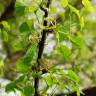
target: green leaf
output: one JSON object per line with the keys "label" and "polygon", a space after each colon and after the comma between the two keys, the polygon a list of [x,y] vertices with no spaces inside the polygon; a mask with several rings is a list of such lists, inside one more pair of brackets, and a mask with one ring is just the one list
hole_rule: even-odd
{"label": "green leaf", "polygon": [[80,19],[80,14],[79,10],[72,6],[73,5],[68,4],[68,6],[72,12],[74,12]]}
{"label": "green leaf", "polygon": [[82,17],[80,17],[80,21],[81,31],[84,26],[84,18]]}
{"label": "green leaf", "polygon": [[77,83],[79,82],[79,77],[78,76],[74,71],[70,70],[69,69],[68,74],[69,78],[73,81]]}
{"label": "green leaf", "polygon": [[37,1],[33,0],[35,1],[32,1],[31,7],[30,5],[26,7],[26,12],[30,13],[34,13],[35,11],[39,9],[40,0],[35,0]]}
{"label": "green leaf", "polygon": [[16,8],[18,6],[27,6],[26,1],[27,0],[16,0],[16,5],[15,3]]}
{"label": "green leaf", "polygon": [[22,24],[21,24],[19,28],[21,32],[26,32],[30,31],[28,24],[25,22]]}
{"label": "green leaf", "polygon": [[77,94],[76,92],[77,96],[80,96],[80,94],[85,95],[79,88],[76,88],[76,90]]}
{"label": "green leaf", "polygon": [[72,37],[70,37],[71,42],[75,45],[73,46],[77,48],[82,48],[82,47],[84,43],[84,39],[82,35],[78,35],[76,38],[76,36]]}
{"label": "green leaf", "polygon": [[19,28],[21,32],[33,33],[34,31],[34,23],[32,19],[31,20],[27,20],[27,21],[22,23]]}
{"label": "green leaf", "polygon": [[60,55],[64,60],[68,59],[69,55],[70,57],[71,52],[69,48],[63,45],[61,45],[57,47],[57,50]]}
{"label": "green leaf", "polygon": [[23,83],[28,80],[26,75],[23,75],[21,76],[13,82],[16,84],[18,84]]}
{"label": "green leaf", "polygon": [[6,30],[10,30],[10,26],[8,22],[6,21],[2,21],[1,23]]}
{"label": "green leaf", "polygon": [[2,31],[3,39],[6,43],[7,42],[9,37],[7,31],[4,30]]}
{"label": "green leaf", "polygon": [[16,51],[25,50],[27,45],[28,45],[28,43],[29,37],[28,39],[29,35],[28,36],[29,32],[27,35],[25,31],[22,36],[22,33],[19,38],[20,40],[15,42],[13,45],[14,50]]}
{"label": "green leaf", "polygon": [[4,9],[5,9],[3,4],[0,2],[0,17],[4,11]]}
{"label": "green leaf", "polygon": [[71,11],[75,13],[78,17],[80,22],[81,30],[84,26],[84,21],[83,17],[80,16],[80,11],[71,5],[69,3],[68,5]]}
{"label": "green leaf", "polygon": [[46,79],[46,82],[49,87],[51,87],[54,83],[52,76],[53,75],[48,74],[45,79]]}
{"label": "green leaf", "polygon": [[30,65],[29,58],[21,58],[23,59],[19,59],[16,64],[17,71],[19,71],[23,73],[27,73],[25,72],[29,71]]}
{"label": "green leaf", "polygon": [[77,96],[80,96],[80,94],[85,95],[82,90],[81,90],[78,88],[76,88]]}
{"label": "green leaf", "polygon": [[61,25],[57,27],[56,31],[57,35],[56,33],[58,41],[62,42],[63,41],[68,39],[69,31],[69,26],[63,26]]}
{"label": "green leaf", "polygon": [[15,8],[16,14],[16,16],[23,16],[25,12],[25,6],[19,6]]}
{"label": "green leaf", "polygon": [[26,5],[23,0],[18,0],[20,1],[16,0],[15,8],[16,16],[23,16],[25,12]]}
{"label": "green leaf", "polygon": [[32,85],[28,85],[24,87],[24,95],[27,96],[32,96],[33,93],[34,95],[34,87]]}
{"label": "green leaf", "polygon": [[2,31],[0,28],[0,36]]}
{"label": "green leaf", "polygon": [[31,45],[33,46],[29,47],[24,57],[18,60],[16,66],[17,66],[17,70],[24,73],[28,72],[31,66],[31,63],[32,59],[36,57],[36,53],[37,49],[36,45]]}
{"label": "green leaf", "polygon": [[36,6],[32,5],[34,6],[28,6],[26,9],[27,12],[30,13],[34,13],[36,10]]}
{"label": "green leaf", "polygon": [[2,60],[0,60],[0,66],[1,68],[4,64],[4,61]]}
{"label": "green leaf", "polygon": [[6,92],[15,91],[15,87],[16,87],[15,83],[12,82],[12,83],[7,84],[5,90]]}
{"label": "green leaf", "polygon": [[60,0],[63,7],[66,7],[68,4],[68,0]]}
{"label": "green leaf", "polygon": [[37,48],[37,46],[35,45],[33,45],[29,47],[27,51],[25,56],[28,57],[30,57],[32,59],[36,56]]}
{"label": "green leaf", "polygon": [[22,47],[23,47],[21,43],[22,42],[16,42],[13,46],[15,51],[19,51],[23,49]]}
{"label": "green leaf", "polygon": [[4,67],[4,60],[1,59],[0,62],[0,76],[1,78],[4,74],[3,75],[4,71],[3,69]]}
{"label": "green leaf", "polygon": [[57,11],[56,7],[51,6],[50,9],[50,14],[53,14],[57,12]]}
{"label": "green leaf", "polygon": [[65,85],[60,81],[58,79],[58,85],[63,89],[65,89]]}
{"label": "green leaf", "polygon": [[26,22],[28,25],[28,26],[33,34],[34,30],[35,32],[34,25],[33,19],[29,19],[31,20],[27,20]]}
{"label": "green leaf", "polygon": [[82,3],[88,12],[93,12],[94,9],[93,8],[89,0],[82,0]]}

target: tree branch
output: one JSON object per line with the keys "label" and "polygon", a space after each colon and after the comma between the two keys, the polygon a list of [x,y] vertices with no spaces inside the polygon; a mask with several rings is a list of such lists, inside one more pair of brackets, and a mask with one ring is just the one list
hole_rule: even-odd
{"label": "tree branch", "polygon": [[15,4],[16,0],[10,0],[8,3],[7,7],[6,7],[4,12],[2,14],[0,18],[0,21],[6,20],[13,16],[13,14],[15,9],[14,5],[15,7]]}
{"label": "tree branch", "polygon": [[[38,73],[40,70],[40,62],[39,61],[42,57],[43,52],[44,48],[45,40],[46,42],[46,37],[48,30],[44,29],[42,35],[41,41],[39,43],[39,48],[37,62],[38,64],[36,69],[36,73]],[[36,76],[34,81],[35,95],[33,96],[39,96],[38,93],[39,80],[38,76]],[[44,18],[47,18],[48,16],[48,10],[52,0],[48,0],[47,2],[46,9],[42,10],[44,13]],[[47,22],[48,24],[47,20],[44,20],[43,25],[43,26],[47,26]]]}

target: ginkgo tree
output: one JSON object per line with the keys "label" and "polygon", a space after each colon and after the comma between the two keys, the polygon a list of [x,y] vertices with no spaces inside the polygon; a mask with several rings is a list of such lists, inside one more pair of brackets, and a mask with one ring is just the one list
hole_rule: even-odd
{"label": "ginkgo tree", "polygon": [[[82,31],[84,27],[84,21],[83,16],[80,10],[75,7],[74,6],[70,1],[70,0],[20,0],[16,0],[15,5],[15,19],[14,17],[10,20],[5,21],[5,20],[1,21],[0,24],[2,26],[0,30],[0,35],[5,47],[8,46],[12,48],[11,52],[8,49],[7,52],[11,54],[7,55],[15,62],[15,67],[13,70],[17,73],[17,78],[6,86],[6,92],[14,91],[19,90],[23,96],[45,96],[49,94],[51,96],[55,96],[58,91],[58,89],[61,93],[68,94],[71,92],[76,91],[77,95],[78,96],[79,96],[84,93],[80,90],[79,86],[80,80],[78,74],[79,69],[75,67],[75,59],[78,59],[82,51],[85,47],[84,40],[85,39],[83,35],[82,36]],[[92,6],[89,0],[82,0],[82,3],[87,12],[92,12],[94,11]],[[49,42],[54,42],[54,46],[52,45],[49,46],[53,46],[53,49],[49,56],[45,51],[47,46]],[[63,64],[67,63],[72,62],[73,64],[70,63],[71,68],[65,68]],[[23,55],[20,55],[18,59],[12,53],[20,53]],[[6,62],[10,63],[10,60]]]}

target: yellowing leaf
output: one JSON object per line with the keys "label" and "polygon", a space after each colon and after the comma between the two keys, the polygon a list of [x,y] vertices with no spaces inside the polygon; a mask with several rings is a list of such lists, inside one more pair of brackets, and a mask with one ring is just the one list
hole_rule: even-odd
{"label": "yellowing leaf", "polygon": [[4,61],[2,60],[0,60],[0,68],[4,65]]}
{"label": "yellowing leaf", "polygon": [[51,6],[50,9],[50,14],[52,14],[56,12],[57,10],[55,7]]}
{"label": "yellowing leaf", "polygon": [[82,17],[80,17],[80,22],[81,30],[84,26],[84,18]]}
{"label": "yellowing leaf", "polygon": [[90,0],[82,0],[82,3],[88,12],[93,12],[94,9],[93,8],[90,2],[88,1]]}
{"label": "yellowing leaf", "polygon": [[35,7],[31,6],[30,6],[26,8],[29,13],[33,13],[36,9]]}
{"label": "yellowing leaf", "polygon": [[68,4],[68,0],[61,0],[61,3],[63,7],[66,7]]}
{"label": "yellowing leaf", "polygon": [[6,21],[2,21],[1,23],[5,29],[10,30],[10,26],[8,22]]}

